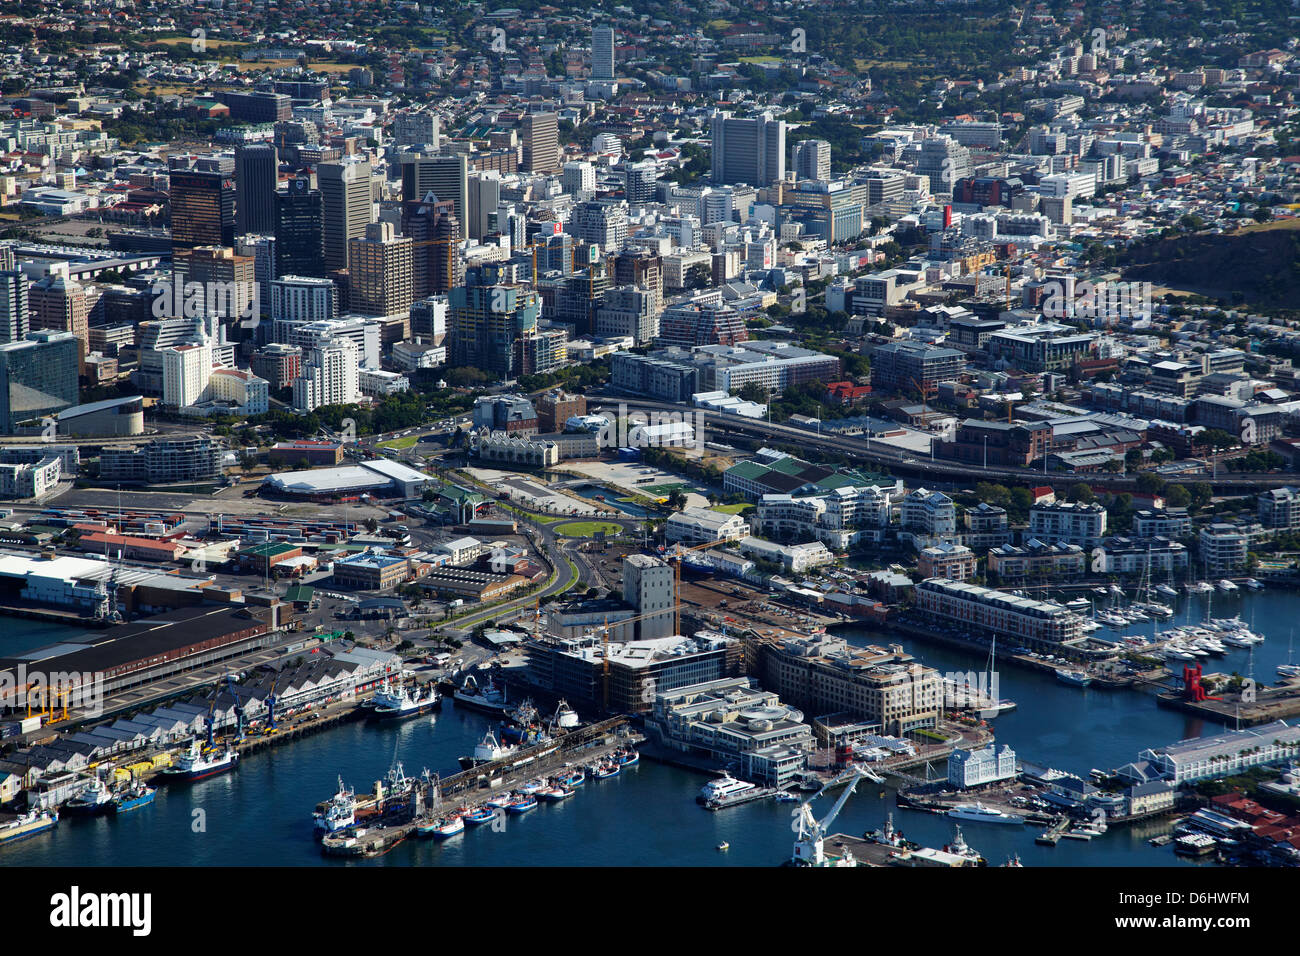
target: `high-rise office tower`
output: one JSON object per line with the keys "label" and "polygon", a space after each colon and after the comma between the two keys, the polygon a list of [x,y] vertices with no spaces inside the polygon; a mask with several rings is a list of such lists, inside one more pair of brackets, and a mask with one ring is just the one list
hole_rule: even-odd
{"label": "high-rise office tower", "polygon": [[583,161],[565,162],[562,170],[561,185],[566,194],[573,195],[579,192],[594,192],[596,184],[595,168],[591,163]]}
{"label": "high-rise office tower", "polygon": [[521,123],[520,137],[523,145],[523,161],[521,167],[522,171],[534,173],[550,173],[560,171],[557,115],[553,113],[530,113],[524,117]]}
{"label": "high-rise office tower", "polygon": [[823,140],[802,140],[797,142],[793,148],[793,173],[796,180],[810,180],[829,181],[831,171],[831,145]]}
{"label": "high-rise office tower", "polygon": [[54,414],[76,404],[78,400],[78,358],[81,346],[73,333],[49,330],[31,332],[25,340],[0,344],[0,432],[13,434],[18,424]]}
{"label": "high-rise office tower", "polygon": [[231,247],[207,246],[195,248],[173,258],[174,279],[184,294],[189,295],[191,288],[199,290],[203,296],[205,317],[223,320],[228,324],[251,317],[259,295],[255,256],[237,254]]}
{"label": "high-rise office tower", "polygon": [[751,118],[733,118],[729,112],[721,111],[711,117],[711,181],[716,184],[746,183],[754,187],[766,186],[785,179],[786,145],[786,124],[781,120],[775,120],[770,112]]}
{"label": "high-rise office tower", "polygon": [[80,359],[88,353],[88,327],[89,305],[86,287],[71,278],[66,263],[55,263],[49,267],[47,274],[31,286],[28,291],[29,321],[32,330],[66,331],[74,334],[80,344]]}
{"label": "high-rise office tower", "polygon": [[431,193],[439,200],[448,200],[454,203],[454,214],[458,222],[465,223],[468,186],[468,158],[463,154],[439,156],[417,151],[409,151],[401,154],[402,198],[404,216],[409,208],[426,201]]}
{"label": "high-rise office tower", "polygon": [[29,313],[28,282],[24,272],[16,269],[0,270],[0,343],[20,341],[25,338],[30,327]]}
{"label": "high-rise office tower", "polygon": [[310,178],[304,175],[290,180],[287,190],[276,194],[276,222],[275,226],[277,273],[285,275],[323,276],[325,272],[323,237],[323,208],[321,191],[312,188]]}
{"label": "high-rise office tower", "polygon": [[273,235],[250,234],[237,236],[234,250],[237,256],[253,258],[258,297],[257,304],[259,314],[267,314],[270,301],[270,282],[278,276],[277,240]]}
{"label": "high-rise office tower", "polygon": [[364,237],[351,239],[349,243],[350,310],[364,315],[385,316],[408,314],[413,300],[412,283],[412,241],[408,238],[397,238],[392,223],[383,222],[368,224]]}
{"label": "high-rise office tower", "polygon": [[642,204],[654,201],[658,182],[658,167],[652,159],[638,162],[624,162],[623,167],[625,186],[625,198],[629,204]]}
{"label": "high-rise office tower", "polygon": [[478,241],[491,232],[489,225],[489,217],[497,208],[500,202],[501,190],[501,180],[499,172],[493,170],[470,173],[467,180],[466,220],[462,222],[462,229],[467,233],[468,238]]}
{"label": "high-rise office tower", "polygon": [[463,237],[460,224],[454,213],[454,202],[450,199],[403,205],[402,234],[412,241],[412,283],[413,297],[418,300],[434,294],[445,293],[463,280],[463,271],[461,267],[460,241]]}
{"label": "high-rise office tower", "polygon": [[519,373],[520,358],[517,343],[525,336],[536,331],[540,312],[540,300],[538,294],[524,286],[499,283],[500,271],[494,263],[468,269],[465,285],[451,289],[448,324],[449,364],[456,366],[472,366],[510,379]]}
{"label": "high-rise office tower", "polygon": [[238,235],[253,234],[270,234],[274,232],[276,215],[276,192],[278,184],[278,157],[276,147],[270,143],[254,143],[236,147],[235,156],[236,215],[235,228]]}
{"label": "high-rise office tower", "polygon": [[615,78],[614,68],[615,62],[615,34],[613,28],[606,26],[595,26],[592,31],[592,65],[591,80],[611,80]]}
{"label": "high-rise office tower", "polygon": [[374,208],[371,166],[367,160],[335,163],[320,163],[317,168],[318,185],[322,196],[324,263],[326,270],[344,269],[348,264],[348,242],[366,235],[366,227],[374,221]]}
{"label": "high-rise office tower", "polygon": [[182,170],[170,170],[169,175],[169,195],[173,249],[187,249],[205,245],[233,245],[235,231],[235,199],[234,178],[224,173]]}

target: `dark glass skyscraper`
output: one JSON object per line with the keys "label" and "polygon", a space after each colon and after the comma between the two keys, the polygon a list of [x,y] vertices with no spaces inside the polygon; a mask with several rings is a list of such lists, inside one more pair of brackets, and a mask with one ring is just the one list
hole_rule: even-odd
{"label": "dark glass skyscraper", "polygon": [[238,146],[235,153],[236,215],[236,235],[271,234],[275,230],[276,210],[276,192],[278,180],[278,159],[276,147],[268,142]]}
{"label": "dark glass skyscraper", "polygon": [[173,170],[169,173],[172,240],[173,249],[185,249],[208,245],[233,246],[235,231],[235,194],[233,177],[222,173],[182,170]]}
{"label": "dark glass skyscraper", "polygon": [[6,434],[13,434],[18,424],[54,414],[76,404],[78,400],[78,368],[81,344],[75,334],[59,331],[31,332],[26,340],[0,344],[0,429]]}
{"label": "dark glass skyscraper", "polygon": [[276,219],[274,229],[277,248],[277,274],[282,275],[324,277],[323,218],[322,193],[311,187],[309,176],[300,176],[288,182],[288,191],[276,194]]}

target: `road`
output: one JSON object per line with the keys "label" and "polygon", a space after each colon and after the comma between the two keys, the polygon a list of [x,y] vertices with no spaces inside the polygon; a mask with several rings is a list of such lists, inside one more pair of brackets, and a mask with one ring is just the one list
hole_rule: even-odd
{"label": "road", "polygon": [[[863,438],[815,432],[799,427],[701,409],[682,403],[663,402],[619,394],[605,389],[590,389],[587,394],[592,410],[614,410],[619,405],[636,410],[668,412],[699,419],[715,434],[731,433],[842,454],[851,460],[877,467],[888,466],[893,474],[933,481],[946,478],[956,486],[968,486],[974,481],[984,480],[1062,486],[1089,479],[1101,479],[1108,487],[1136,487],[1136,475],[1083,475],[1004,466],[981,467],[977,464],[930,458]],[[1161,476],[1170,484],[1210,483],[1217,491],[1242,494],[1257,488],[1275,487],[1286,479],[1282,476],[1265,474],[1234,474],[1225,472],[1214,476]]]}

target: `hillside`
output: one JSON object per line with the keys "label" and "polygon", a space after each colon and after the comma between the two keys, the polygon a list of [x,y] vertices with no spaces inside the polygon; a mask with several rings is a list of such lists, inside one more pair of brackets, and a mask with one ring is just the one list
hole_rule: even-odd
{"label": "hillside", "polygon": [[1200,234],[1162,240],[1128,249],[1125,278],[1226,299],[1235,305],[1247,304],[1259,307],[1294,308],[1300,300],[1300,229],[1280,227],[1279,223],[1270,228],[1244,230],[1232,235]]}

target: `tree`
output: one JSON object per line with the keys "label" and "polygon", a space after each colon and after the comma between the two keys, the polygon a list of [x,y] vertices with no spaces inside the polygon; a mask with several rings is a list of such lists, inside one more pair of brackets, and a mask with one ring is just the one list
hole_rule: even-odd
{"label": "tree", "polygon": [[1239,445],[1240,441],[1237,437],[1222,429],[1210,428],[1202,434],[1201,439],[1213,449],[1219,451]]}
{"label": "tree", "polygon": [[1095,501],[1096,497],[1091,487],[1087,484],[1083,482],[1078,482],[1070,487],[1067,493],[1068,500],[1086,504]]}
{"label": "tree", "polygon": [[367,531],[373,534],[378,528],[378,522],[374,517],[369,517],[364,520],[364,525]]}
{"label": "tree", "polygon": [[1166,486],[1167,482],[1158,475],[1149,472],[1138,475],[1136,483],[1137,490],[1142,493],[1148,495],[1158,495],[1162,493]]}
{"label": "tree", "polygon": [[1191,494],[1182,485],[1173,485],[1168,488],[1165,493],[1166,505],[1171,508],[1187,508],[1192,499]]}
{"label": "tree", "polygon": [[667,499],[667,504],[669,508],[675,511],[679,511],[686,504],[686,498],[680,488],[672,490]]}

